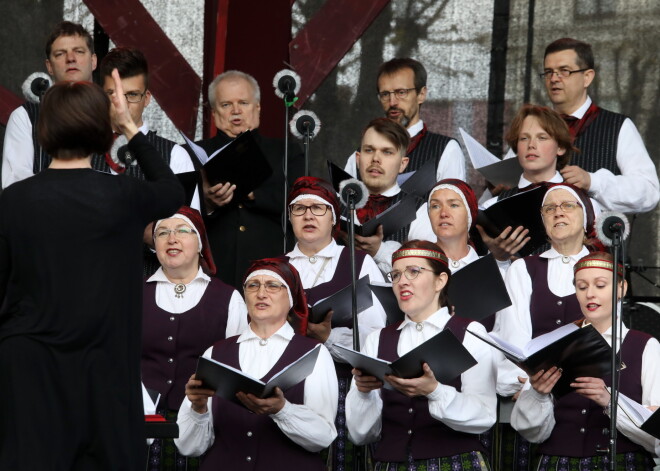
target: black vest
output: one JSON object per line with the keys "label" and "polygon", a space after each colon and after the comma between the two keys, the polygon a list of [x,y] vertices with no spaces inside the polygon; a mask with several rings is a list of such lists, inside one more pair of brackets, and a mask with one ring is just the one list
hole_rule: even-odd
{"label": "black vest", "polygon": [[435,159],[435,168],[437,169],[441,157],[448,143],[453,140],[452,138],[439,134],[427,132],[425,136],[420,140],[418,144],[408,156],[409,158],[409,162],[405,170],[407,172],[415,171],[422,167],[428,160]]}
{"label": "black vest", "polygon": [[588,172],[592,173],[602,168],[606,169],[617,175],[621,174],[616,161],[617,147],[620,130],[624,122],[627,117],[601,108],[598,115],[594,120],[576,139],[574,145],[581,150],[573,155],[570,162],[571,165],[576,165]]}

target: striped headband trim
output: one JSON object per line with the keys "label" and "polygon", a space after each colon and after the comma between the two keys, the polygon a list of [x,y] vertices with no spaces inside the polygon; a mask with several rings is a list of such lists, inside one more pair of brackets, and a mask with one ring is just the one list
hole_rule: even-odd
{"label": "striped headband trim", "polygon": [[437,251],[424,249],[403,249],[397,251],[393,253],[392,258],[392,263],[399,259],[403,258],[412,257],[417,257],[431,259],[436,260],[448,266],[448,260],[446,256],[442,253]]}
{"label": "striped headband trim", "polygon": [[[582,269],[593,268],[597,268],[604,269],[609,271],[613,271],[613,263],[609,261],[600,259],[589,259],[577,263],[574,267],[574,274]],[[621,264],[617,264],[617,273],[619,276],[623,276],[623,268]]]}

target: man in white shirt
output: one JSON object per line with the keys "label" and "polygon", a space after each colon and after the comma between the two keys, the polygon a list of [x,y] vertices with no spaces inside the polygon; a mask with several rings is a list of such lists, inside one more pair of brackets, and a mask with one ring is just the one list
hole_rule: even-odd
{"label": "man in white shirt", "polygon": [[[410,160],[407,168],[407,172],[419,170],[428,160],[435,159],[436,179],[455,178],[466,181],[465,158],[457,141],[444,135],[428,132],[425,123],[421,120],[420,111],[427,95],[427,71],[420,62],[409,58],[395,58],[381,65],[378,72],[377,83],[377,95],[386,117],[406,128],[411,138],[406,153]],[[357,177],[356,152],[348,158],[345,170],[353,176]]]}
{"label": "man in white shirt", "polygon": [[546,47],[544,58],[544,69],[542,75],[548,96],[555,110],[564,115],[572,134],[575,138],[574,145],[581,151],[572,158],[572,162],[560,171],[565,182],[573,184],[585,190],[606,209],[632,213],[639,213],[652,210],[660,198],[657,172],[638,131],[630,119],[622,115],[597,107],[588,95],[588,88],[595,78],[594,61],[591,45],[571,38],[561,38]]}
{"label": "man in white shirt", "polygon": [[[2,176],[2,188],[40,172],[50,164],[50,158],[38,145],[36,137],[36,127],[39,111],[39,104],[28,102],[11,112],[6,128],[3,151]],[[92,81],[92,73],[98,62],[94,53],[92,37],[80,24],[64,21],[57,25],[47,40],[45,48],[46,58],[45,65],[54,82],[67,81]]]}

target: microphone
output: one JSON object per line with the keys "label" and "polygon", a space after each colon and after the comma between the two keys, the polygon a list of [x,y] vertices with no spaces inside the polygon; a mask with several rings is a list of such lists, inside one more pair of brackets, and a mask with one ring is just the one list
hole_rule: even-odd
{"label": "microphone", "polygon": [[357,179],[348,179],[341,182],[339,187],[340,193],[340,198],[343,204],[347,207],[354,203],[355,209],[361,209],[366,205],[369,193],[365,184]]}
{"label": "microphone", "polygon": [[42,72],[36,72],[29,75],[23,83],[22,90],[24,97],[29,101],[35,103],[39,103],[41,98],[45,93],[51,84],[51,80],[49,76]]}
{"label": "microphone", "polygon": [[283,69],[274,76],[273,83],[273,87],[275,87],[275,94],[286,101],[292,101],[300,89],[300,78],[298,74],[288,69]]}
{"label": "microphone", "polygon": [[321,124],[320,120],[314,112],[305,110],[299,110],[293,117],[289,124],[291,133],[296,137],[303,140],[306,134],[310,139],[312,139],[320,132]]}
{"label": "microphone", "polygon": [[613,240],[616,235],[619,235],[621,241],[625,240],[630,235],[630,228],[629,223],[625,215],[619,212],[607,211],[603,211],[598,217],[595,222],[595,227],[597,236],[602,243],[606,246],[611,247],[614,242]]}
{"label": "microphone", "polygon": [[132,165],[136,165],[137,161],[131,153],[128,148],[128,142],[127,138],[123,135],[119,135],[115,140],[111,148],[110,153],[112,160],[120,166],[126,168]]}

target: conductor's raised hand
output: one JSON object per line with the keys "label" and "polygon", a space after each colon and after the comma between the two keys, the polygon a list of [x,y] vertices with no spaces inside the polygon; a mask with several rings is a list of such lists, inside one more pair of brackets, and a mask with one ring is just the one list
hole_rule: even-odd
{"label": "conductor's raised hand", "polygon": [[535,375],[531,376],[529,380],[532,386],[538,393],[545,394],[549,394],[560,378],[562,373],[562,369],[554,366],[547,370],[548,371],[542,370],[538,371]]}
{"label": "conductor's raised hand", "polygon": [[236,396],[249,410],[256,414],[263,415],[270,415],[275,414],[283,408],[286,402],[283,393],[280,388],[275,388],[273,396],[266,398],[260,398],[250,393],[238,392]]}
{"label": "conductor's raised hand", "polygon": [[358,391],[365,393],[382,388],[383,382],[376,377],[367,375],[362,373],[359,369],[353,368],[352,373],[354,377],[355,386],[357,387]]}
{"label": "conductor's raised hand", "polygon": [[192,404],[192,407],[195,412],[202,414],[208,412],[207,402],[208,404],[208,398],[215,394],[214,390],[202,387],[202,381],[195,379],[195,373],[190,378],[185,387],[185,394]]}
{"label": "conductor's raised hand", "polygon": [[439,384],[435,377],[433,372],[427,363],[423,363],[423,375],[417,378],[405,379],[390,375],[385,376],[387,382],[400,392],[410,397],[422,396],[426,396],[434,391]]}
{"label": "conductor's raised hand", "polygon": [[122,134],[129,140],[140,131],[130,115],[129,105],[126,99],[118,70],[115,68],[111,73],[114,84],[114,93],[109,96],[111,102],[110,113],[111,121],[114,129],[118,130]]}
{"label": "conductor's raised hand", "polygon": [[503,261],[509,260],[519,252],[532,238],[528,236],[529,230],[521,226],[517,227],[514,231],[510,225],[502,231],[496,238],[491,238],[481,226],[477,225],[476,227],[480,234],[483,241],[496,260]]}

